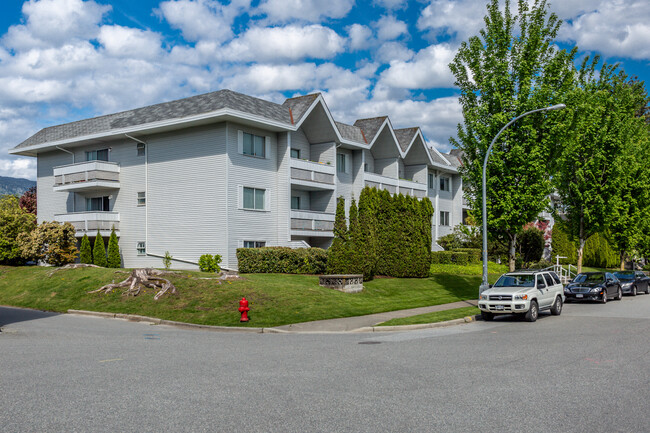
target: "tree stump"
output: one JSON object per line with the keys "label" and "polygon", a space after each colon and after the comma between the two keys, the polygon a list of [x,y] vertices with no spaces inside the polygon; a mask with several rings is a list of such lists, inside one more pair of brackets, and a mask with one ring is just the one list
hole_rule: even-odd
{"label": "tree stump", "polygon": [[145,268],[143,269],[134,269],[126,280],[119,283],[108,284],[96,290],[91,291],[87,293],[109,293],[118,288],[125,288],[123,295],[130,296],[138,296],[143,288],[147,287],[158,291],[154,297],[154,300],[157,300],[166,293],[177,294],[176,287],[168,280],[161,276],[172,273],[155,269]]}

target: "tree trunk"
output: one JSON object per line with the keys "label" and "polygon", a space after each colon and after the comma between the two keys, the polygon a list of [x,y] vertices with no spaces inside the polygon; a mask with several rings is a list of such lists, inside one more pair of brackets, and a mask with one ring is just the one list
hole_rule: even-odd
{"label": "tree trunk", "polygon": [[620,251],[620,270],[623,271],[625,270],[625,258],[626,254],[625,251]]}
{"label": "tree trunk", "polygon": [[584,246],[586,242],[586,240],[582,238],[579,239],[579,244],[577,252],[578,257],[577,264],[577,273],[581,273],[582,271],[583,254],[584,250]]}
{"label": "tree trunk", "polygon": [[512,272],[516,270],[516,245],[517,235],[515,234],[511,236],[510,235],[509,248],[509,271]]}

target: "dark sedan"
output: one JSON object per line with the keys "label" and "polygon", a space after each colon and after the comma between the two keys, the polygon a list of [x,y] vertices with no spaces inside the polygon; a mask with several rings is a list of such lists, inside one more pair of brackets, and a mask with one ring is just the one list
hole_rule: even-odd
{"label": "dark sedan", "polygon": [[618,271],[613,273],[620,281],[623,293],[630,294],[635,297],[638,292],[645,292],[646,294],[650,294],[650,278],[641,271]]}
{"label": "dark sedan", "polygon": [[564,292],[567,301],[580,300],[597,300],[605,304],[608,299],[612,298],[618,300],[622,299],[622,289],[621,284],[617,277],[608,272],[588,272],[578,274],[565,288]]}

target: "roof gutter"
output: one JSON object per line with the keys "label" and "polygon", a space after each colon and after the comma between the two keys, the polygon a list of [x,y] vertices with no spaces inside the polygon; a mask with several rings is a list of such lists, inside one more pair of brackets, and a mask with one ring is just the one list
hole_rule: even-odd
{"label": "roof gutter", "polygon": [[70,154],[71,156],[72,154],[72,162],[74,165],[75,161],[75,156],[73,152],[63,148],[59,147],[60,146],[55,146],[55,148],[62,151]]}

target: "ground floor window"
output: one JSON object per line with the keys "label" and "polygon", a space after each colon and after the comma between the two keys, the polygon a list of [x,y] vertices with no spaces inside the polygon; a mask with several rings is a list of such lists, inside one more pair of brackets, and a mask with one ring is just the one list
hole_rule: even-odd
{"label": "ground floor window", "polygon": [[265,242],[263,241],[245,241],[243,242],[244,248],[258,248],[265,247]]}
{"label": "ground floor window", "polygon": [[142,256],[146,255],[146,243],[143,241],[139,241],[141,242],[137,242],[137,255]]}
{"label": "ground floor window", "polygon": [[449,226],[449,212],[445,211],[440,211],[440,225],[443,226]]}

